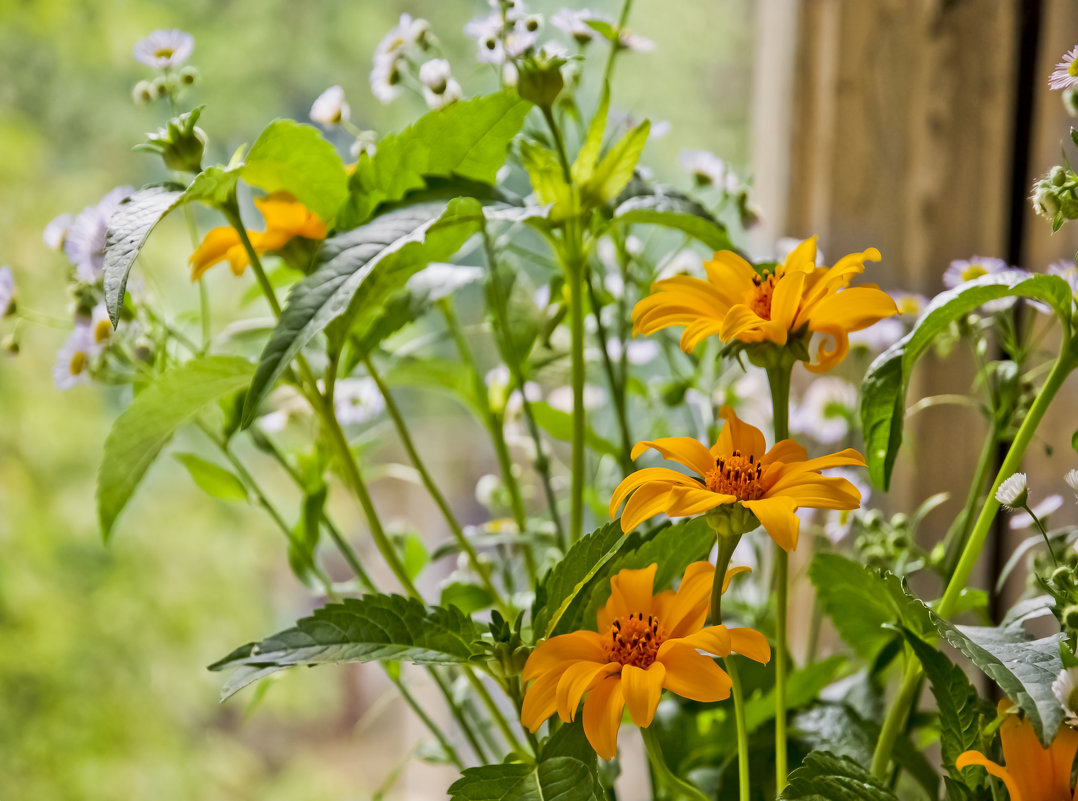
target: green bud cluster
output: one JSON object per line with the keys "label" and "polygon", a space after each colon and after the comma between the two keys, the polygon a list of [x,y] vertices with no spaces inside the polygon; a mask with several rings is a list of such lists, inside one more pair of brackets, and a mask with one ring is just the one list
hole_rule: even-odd
{"label": "green bud cluster", "polygon": [[524,643],[521,632],[523,613],[519,615],[513,625],[494,609],[491,613],[491,620],[488,626],[493,642],[488,646],[492,651],[495,663],[500,667],[503,676],[508,678],[520,675],[531,651]]}
{"label": "green bud cluster", "polygon": [[207,139],[206,133],[195,125],[203,107],[199,107],[172,119],[165,127],[147,135],[147,141],[133,148],[138,151],[155,153],[160,155],[168,169],[183,172],[199,173],[202,169],[201,162]]}
{"label": "green bud cluster", "polygon": [[902,575],[924,560],[925,554],[916,544],[912,522],[906,514],[898,513],[887,519],[879,510],[854,512],[851,528],[854,533],[854,545],[866,565],[873,568],[885,569]]}
{"label": "green bud cluster", "polygon": [[1078,175],[1070,168],[1057,165],[1033,185],[1031,200],[1035,212],[1052,223],[1053,232],[1058,230],[1068,220],[1078,219]]}

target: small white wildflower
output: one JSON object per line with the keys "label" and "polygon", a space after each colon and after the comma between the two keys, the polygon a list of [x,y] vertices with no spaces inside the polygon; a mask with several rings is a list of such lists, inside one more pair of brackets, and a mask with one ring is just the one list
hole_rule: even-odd
{"label": "small white wildflower", "polygon": [[385,407],[385,401],[375,382],[368,377],[342,379],[337,382],[334,395],[336,416],[342,425],[360,424],[370,421],[381,413]]}
{"label": "small white wildflower", "polygon": [[[954,288],[968,281],[974,280],[985,275],[1001,273],[1011,269],[1007,263],[1001,259],[975,256],[968,260],[953,260],[943,275],[943,285],[948,288]],[[1002,311],[1014,305],[1017,299],[1010,297],[987,302],[982,307],[989,312],[997,312]]]}
{"label": "small white wildflower", "polygon": [[400,68],[401,60],[396,53],[375,55],[372,71],[369,76],[369,80],[372,92],[377,99],[384,104],[390,103],[401,95],[401,73]]}
{"label": "small white wildflower", "polygon": [[123,200],[132,194],[134,190],[129,185],[112,190],[95,206],[88,207],[74,218],[63,240],[64,252],[76,268],[77,275],[82,281],[93,282],[100,278],[103,272],[104,255],[108,220]]}
{"label": "small white wildflower", "polygon": [[506,61],[501,68],[502,84],[508,88],[514,88],[518,85],[519,77],[519,71],[515,63],[511,61]]}
{"label": "small white wildflower", "polygon": [[621,275],[616,272],[607,272],[603,278],[603,284],[606,290],[615,298],[622,298],[624,295],[624,281]]}
{"label": "small white wildflower", "polygon": [[176,29],[155,31],[137,43],[134,48],[134,58],[143,64],[160,69],[177,66],[185,62],[192,52],[194,45],[194,39],[190,34]]}
{"label": "small white wildflower", "polygon": [[485,376],[485,382],[488,387],[506,387],[510,384],[511,376],[510,371],[506,365],[502,364],[495,367],[488,371]]}
{"label": "small white wildflower", "polygon": [[873,352],[879,352],[885,350],[904,336],[906,329],[900,320],[895,317],[882,319],[868,328],[848,333],[851,347],[864,347]]}
{"label": "small white wildflower", "polygon": [[1064,710],[1064,720],[1068,726],[1078,726],[1078,667],[1071,668],[1062,670],[1052,684],[1052,691]]}
{"label": "small white wildflower", "polygon": [[918,317],[929,303],[929,299],[925,296],[919,293],[897,292],[890,293],[898,308],[900,315],[912,317]]}
{"label": "small white wildflower", "polygon": [[113,333],[113,327],[104,303],[99,303],[92,309],[89,325],[92,343],[91,350],[91,355],[96,355],[104,349]]}
{"label": "small white wildflower", "polygon": [[529,52],[536,46],[542,25],[542,18],[538,15],[530,15],[516,21],[512,28],[505,34],[504,45],[506,54],[512,58],[517,58]]}
{"label": "small white wildflower", "polygon": [[464,33],[475,40],[477,47],[477,59],[482,63],[501,64],[505,59],[505,50],[503,46],[504,23],[500,13],[492,13],[486,17],[474,19],[465,24]]}
{"label": "small white wildflower", "polygon": [[[1072,297],[1078,295],[1078,267],[1071,259],[1057,261],[1048,266],[1046,270],[1047,274],[1061,277],[1066,281],[1071,290]],[[1038,301],[1027,299],[1027,303],[1041,313],[1048,314],[1052,313],[1052,309],[1048,304]]]}
{"label": "small white wildflower", "polygon": [[581,46],[588,44],[596,36],[596,32],[587,22],[605,22],[612,24],[610,20],[598,14],[587,9],[576,10],[569,8],[563,8],[552,15],[551,22],[554,27],[573,38]]}
{"label": "small white wildflower", "polygon": [[14,280],[12,272],[8,266],[0,267],[0,319],[5,316],[13,309],[13,302],[15,295],[15,289]]}
{"label": "small white wildflower", "polygon": [[419,79],[424,87],[439,95],[444,92],[451,77],[451,70],[449,62],[445,59],[432,59],[423,63],[419,70]]}
{"label": "small white wildflower", "polygon": [[1009,508],[1019,508],[1025,505],[1028,499],[1028,487],[1026,473],[1015,473],[1001,483],[996,493],[996,499],[1003,505]]}
{"label": "small white wildflower", "polygon": [[832,443],[841,440],[849,432],[849,422],[857,405],[857,390],[855,386],[839,378],[822,377],[813,382],[803,396],[801,403],[797,405],[790,417],[790,427],[793,432],[810,435],[819,443]]}
{"label": "small white wildflower", "polygon": [[[1049,515],[1058,510],[1063,504],[1063,497],[1057,494],[1048,496],[1032,508],[1033,514],[1044,524]],[[1010,521],[1010,529],[1015,530],[1032,527],[1035,519],[1027,511],[1022,511],[1012,517]]]}
{"label": "small white wildflower", "polygon": [[1062,59],[1056,66],[1050,78],[1049,85],[1052,90],[1058,90],[1078,86],[1078,44],[1064,55]]}
{"label": "small white wildflower", "polygon": [[66,390],[78,384],[89,380],[88,371],[94,348],[93,336],[88,321],[82,320],[76,322],[74,330],[57,353],[57,359],[53,372],[55,384],[60,390]]}
{"label": "small white wildflower", "polygon": [[494,502],[494,496],[501,486],[501,480],[496,476],[492,474],[485,474],[479,478],[476,484],[475,491],[476,501],[488,509],[491,509]]}
{"label": "small white wildflower", "polygon": [[327,126],[337,125],[350,119],[350,107],[346,100],[343,88],[337,84],[325,90],[312,104],[308,117],[314,122]]}
{"label": "small white wildflower", "polygon": [[691,174],[697,185],[722,188],[726,182],[727,166],[721,158],[707,151],[691,150],[682,150],[679,159],[679,163],[683,170]]}
{"label": "small white wildflower", "polygon": [[75,218],[70,214],[65,213],[56,217],[48,223],[43,232],[43,239],[47,247],[54,250],[59,250],[63,247],[66,236]]}
{"label": "small white wildflower", "polygon": [[429,22],[421,18],[413,18],[410,14],[404,13],[400,17],[397,25],[384,35],[375,49],[375,57],[387,55],[392,55],[396,56],[412,50],[417,46],[423,47],[430,30]]}
{"label": "small white wildflower", "polygon": [[649,140],[653,140],[663,138],[669,134],[672,128],[671,123],[667,120],[657,120],[651,127],[649,133]]}
{"label": "small white wildflower", "polygon": [[653,52],[656,48],[656,43],[652,40],[638,35],[626,28],[622,28],[619,33],[619,39],[618,43],[621,48],[637,52],[646,53]]}
{"label": "small white wildflower", "polygon": [[1072,469],[1065,474],[1064,479],[1065,483],[1074,491],[1078,494],[1078,469]]}

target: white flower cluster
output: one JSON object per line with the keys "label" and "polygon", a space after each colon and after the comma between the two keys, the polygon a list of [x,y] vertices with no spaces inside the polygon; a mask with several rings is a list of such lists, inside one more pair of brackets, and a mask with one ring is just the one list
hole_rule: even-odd
{"label": "white flower cluster", "polygon": [[[452,76],[449,62],[443,58],[425,58],[424,54],[436,49],[429,21],[402,14],[397,25],[383,37],[376,49],[370,83],[373,94],[383,103],[390,103],[400,96],[406,72],[423,59],[415,76],[419,82],[422,94],[429,108],[438,109],[460,100],[463,95],[462,87]],[[337,103],[325,102],[326,117],[338,117],[333,122],[341,120],[337,114],[343,103],[343,91]],[[312,107],[312,120],[316,111]]]}

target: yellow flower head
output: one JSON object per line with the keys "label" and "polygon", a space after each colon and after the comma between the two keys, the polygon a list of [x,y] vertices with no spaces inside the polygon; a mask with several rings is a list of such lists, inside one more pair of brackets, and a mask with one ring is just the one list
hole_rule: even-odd
{"label": "yellow flower head", "polygon": [[[276,192],[264,197],[255,199],[254,203],[262,213],[266,224],[265,232],[246,231],[252,245],[258,254],[281,249],[296,236],[312,239],[324,239],[327,232],[325,223],[287,192]],[[241,242],[238,232],[232,227],[218,227],[209,231],[189,260],[192,267],[192,281],[199,280],[210,267],[227,259],[234,275],[240,276],[249,264],[249,257]]]}
{"label": "yellow flower head", "polygon": [[[696,562],[688,566],[678,590],[652,594],[656,565],[640,570],[623,570],[611,579],[611,597],[597,615],[597,631],[582,630],[547,639],[531,653],[523,670],[523,682],[532,682],[524,697],[521,722],[533,732],[556,711],[564,722],[574,721],[580,700],[584,697],[583,726],[589,742],[602,759],[614,758],[618,731],[626,706],[635,725],[645,727],[651,725],[663,688],[694,701],[713,702],[729,697],[732,680],[713,660],[698,651],[726,657],[734,651],[763,664],[770,660],[770,648],[763,634],[749,628],[729,629],[722,625],[704,626],[710,606],[715,567],[707,562]],[[749,568],[741,567],[726,572],[722,589],[724,593],[732,576]]]}
{"label": "yellow flower head", "polygon": [[804,448],[790,439],[782,440],[768,451],[760,430],[740,420],[728,405],[719,412],[727,421],[711,449],[691,437],[670,437],[636,443],[631,455],[634,460],[650,448],[698,473],[696,478],[668,468],[644,468],[626,477],[615,490],[609,506],[611,518],[625,502],[620,526],[627,532],[660,512],[675,517],[698,515],[725,504],[739,504],[753,513],[773,540],[787,552],[796,549],[800,521],[794,512],[800,507],[846,510],[859,508],[861,495],[854,485],[844,478],[823,476],[820,470],[847,465],[865,466],[863,457],[854,448],[810,460]]}
{"label": "yellow flower head", "polygon": [[[957,758],[956,767],[961,770],[971,766],[982,766],[992,775],[1002,780],[1012,801],[1073,801],[1078,798],[1078,792],[1071,784],[1072,765],[1078,749],[1078,732],[1066,726],[1062,726],[1049,748],[1042,747],[1031,723],[1015,714],[1007,716],[999,729],[1006,768],[975,751],[966,751]],[[1001,712],[1011,705],[1007,700],[1000,703]]]}
{"label": "yellow flower head", "polygon": [[875,248],[845,256],[832,267],[816,267],[816,237],[801,242],[773,272],[758,273],[749,263],[732,251],[717,252],[705,266],[707,281],[684,275],[661,280],[652,286],[652,294],[638,302],[633,310],[634,334],[648,334],[672,326],[685,326],[680,347],[689,353],[705,338],[717,335],[726,343],[736,340],[745,343],[770,342],[784,346],[792,335],[801,336],[804,332],[822,334],[834,342],[829,350],[826,341],[819,343],[815,362],[805,364],[813,372],[826,372],[843,359],[849,350],[848,334],[868,327],[899,312],[893,300],[875,285],[847,286],[853,277],[864,271],[864,261],[881,259]]}

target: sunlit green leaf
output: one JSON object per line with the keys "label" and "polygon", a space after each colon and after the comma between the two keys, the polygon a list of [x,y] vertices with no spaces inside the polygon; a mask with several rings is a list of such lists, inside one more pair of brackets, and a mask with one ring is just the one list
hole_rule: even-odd
{"label": "sunlit green leaf", "polygon": [[187,470],[198,487],[211,496],[224,500],[245,501],[248,497],[247,489],[241,480],[230,471],[216,464],[191,453],[178,453],[174,456]]}

